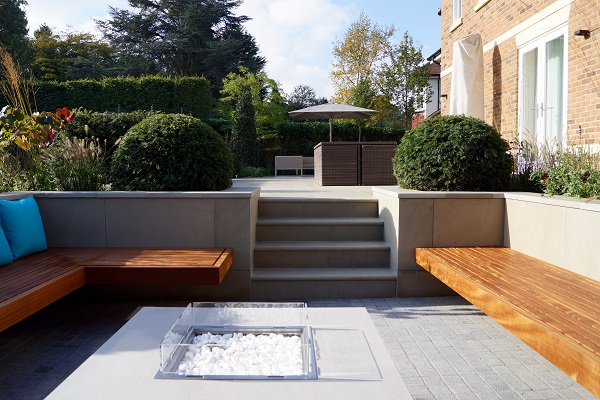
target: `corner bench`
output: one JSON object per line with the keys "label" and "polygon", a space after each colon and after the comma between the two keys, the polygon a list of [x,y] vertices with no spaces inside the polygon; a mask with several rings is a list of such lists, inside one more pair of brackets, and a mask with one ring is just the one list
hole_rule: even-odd
{"label": "corner bench", "polygon": [[27,256],[0,267],[0,332],[86,284],[187,284],[214,285],[222,282],[233,261],[233,250],[229,248],[203,249],[134,249],[112,248],[51,248],[45,251]]}
{"label": "corner bench", "polygon": [[600,395],[600,282],[593,280],[510,249],[499,247],[467,247],[463,248],[416,248],[417,263],[478,308],[494,319],[532,348],[597,396]]}

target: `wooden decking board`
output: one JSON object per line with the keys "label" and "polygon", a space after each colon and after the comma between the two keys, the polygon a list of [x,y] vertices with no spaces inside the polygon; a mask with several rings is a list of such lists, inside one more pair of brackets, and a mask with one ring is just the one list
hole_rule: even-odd
{"label": "wooden decking board", "polygon": [[[570,309],[563,304],[570,304],[568,297],[554,298],[527,279],[523,279],[520,274],[515,273],[498,275],[492,278],[486,273],[488,268],[493,268],[486,260],[482,260],[481,266],[477,266],[473,260],[465,261],[460,265],[460,256],[455,252],[444,249],[443,253],[438,251],[437,258],[442,263],[452,262],[452,267],[462,272],[479,285],[499,295],[504,299],[520,309],[525,313],[531,315],[562,334],[574,340],[591,351],[600,354],[600,338],[597,331],[593,327],[593,315],[585,319],[581,313],[570,310],[572,316],[567,315],[565,311]],[[486,284],[490,281],[494,281],[494,285]],[[580,323],[576,325],[573,324],[574,320]],[[591,302],[590,308],[594,308]]]}
{"label": "wooden decking board", "polygon": [[54,248],[49,251],[72,260],[86,269],[86,283],[91,284],[221,284],[232,263],[232,248],[186,249],[154,249],[110,248]]}
{"label": "wooden decking board", "polygon": [[42,283],[69,274],[73,271],[82,268],[68,260],[62,259],[52,255],[36,255],[32,259],[31,263],[26,260],[18,260],[10,264],[0,267],[0,301],[5,301],[23,292],[34,288],[38,286]]}
{"label": "wooden decking board", "polygon": [[103,248],[74,249],[54,249],[28,256],[7,265],[0,266],[0,332],[53,302],[86,284],[194,284],[198,285],[211,284],[221,284],[233,262],[233,250],[229,248],[205,249],[118,249]]}
{"label": "wooden decking board", "polygon": [[[562,289],[565,285],[561,283],[554,292],[554,298],[546,298],[544,299],[546,303],[542,302],[540,306],[546,306],[551,304],[553,308],[558,308],[562,311],[565,311],[565,307],[562,307],[563,297],[567,299],[572,309],[576,306],[579,315],[583,317],[591,318],[590,322],[590,326],[596,314],[588,312],[590,304],[594,304],[586,300],[585,302],[578,298],[578,297],[573,290],[562,293]],[[519,271],[510,274],[507,270],[504,276],[509,276],[511,281],[506,281],[509,286],[508,298],[512,294],[510,287],[515,285],[518,282],[525,285],[529,285],[527,292],[521,294],[526,296],[525,298],[534,291],[536,295],[543,296],[546,294],[542,291],[538,291],[535,285],[531,286],[531,283],[542,285],[547,285],[549,281],[544,282],[542,278],[520,279]],[[486,270],[495,267],[482,259],[480,267],[474,267]],[[521,297],[516,297],[512,296],[512,301],[522,302],[523,298]],[[496,276],[492,278],[484,278],[487,279],[501,279]]]}
{"label": "wooden decking board", "polygon": [[[577,310],[583,315],[588,315],[593,318],[597,316],[597,313],[589,313],[589,306],[594,303],[594,299],[588,300],[590,297],[586,292],[586,296],[579,296],[577,291],[562,289],[568,285],[562,282],[555,282],[554,284],[556,285],[554,295],[557,299],[561,294],[560,300],[564,299],[568,300],[571,305],[578,305]],[[508,276],[510,278],[507,281],[509,285],[514,286],[516,281],[529,286],[530,283],[536,283],[547,286],[548,283],[552,283],[551,280],[543,280],[547,278],[538,278],[520,279],[519,273],[523,271],[513,270],[513,274],[509,274],[507,270],[504,274],[504,277]],[[480,271],[495,267],[493,265],[486,263],[483,259],[479,266],[475,265],[475,269]],[[550,299],[557,307],[562,307],[561,302]],[[527,293],[531,293],[531,290],[537,291],[537,286],[530,286]],[[460,257],[457,262],[457,265],[460,265]],[[490,279],[500,279],[497,276]],[[568,283],[570,287],[574,288],[572,284]],[[536,291],[539,293],[544,294],[544,292]],[[467,265],[462,265],[461,267],[467,267]],[[483,277],[480,273],[478,277]]]}
{"label": "wooden decking board", "polygon": [[598,307],[600,295],[600,283],[506,248],[435,248],[416,250],[417,263],[497,321],[596,395],[600,397],[600,333],[598,329],[600,314]]}
{"label": "wooden decking board", "polygon": [[[561,320],[566,314],[566,322],[570,323],[574,318],[580,322],[581,327],[585,329],[588,335],[596,336],[600,340],[600,334],[594,326],[598,321],[599,314],[595,309],[594,304],[600,304],[594,301],[594,294],[586,291],[583,297],[577,287],[570,281],[562,280],[558,281],[547,278],[551,271],[546,266],[543,274],[534,273],[527,278],[520,279],[523,272],[513,268],[509,263],[499,261],[505,268],[504,277],[509,277],[507,281],[507,298],[514,303],[529,309],[527,298],[530,303],[538,299],[542,300],[536,304],[540,313],[547,313],[550,318],[557,318],[557,322],[562,324]],[[484,258],[488,255],[480,252],[482,259],[480,266],[474,267],[482,272],[495,267]],[[553,285],[552,296],[549,296],[547,290],[540,290],[539,288]],[[511,293],[522,284],[526,289],[518,292],[518,296]],[[457,264],[460,265],[460,258],[458,258]],[[497,276],[492,279],[501,279]],[[473,253],[478,251],[474,248]],[[458,268],[467,267],[463,265]],[[530,264],[532,260],[527,260]],[[600,291],[600,285],[597,286]],[[562,274],[567,276],[570,274]]]}

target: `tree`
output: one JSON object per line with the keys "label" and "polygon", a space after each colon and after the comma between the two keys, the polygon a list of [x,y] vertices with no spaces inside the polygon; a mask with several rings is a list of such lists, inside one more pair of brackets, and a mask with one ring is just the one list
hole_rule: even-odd
{"label": "tree", "polygon": [[287,100],[286,105],[287,110],[291,111],[313,106],[327,103],[327,98],[317,98],[315,92],[313,88],[307,85],[296,85],[293,90],[291,94],[287,96]]}
{"label": "tree", "polygon": [[396,30],[393,26],[381,28],[376,24],[372,24],[369,18],[363,13],[356,22],[352,24],[346,33],[343,41],[335,41],[333,50],[334,62],[330,73],[335,89],[334,101],[345,103],[352,103],[354,92],[360,85],[363,92],[367,86],[373,86],[376,78],[379,65],[385,56],[390,44],[390,39]]}
{"label": "tree", "polygon": [[285,100],[282,95],[277,82],[267,77],[264,73],[260,72],[254,73],[244,67],[240,67],[237,73],[229,73],[223,81],[223,85],[221,103],[224,113],[233,116],[236,105],[241,93],[246,87],[250,88],[252,102],[255,112],[257,132],[260,137],[271,133],[274,124],[286,120]]}
{"label": "tree", "polygon": [[35,57],[32,67],[33,74],[36,79],[47,81],[61,81],[90,78],[97,79],[107,76],[117,76],[119,71],[115,69],[115,51],[108,43],[98,40],[92,35],[88,33],[67,32],[62,34],[56,34],[45,24],[39,27],[34,33],[34,39],[31,44]]}
{"label": "tree", "polygon": [[0,0],[0,39],[1,43],[7,50],[13,59],[19,63],[23,64],[27,64],[29,60],[28,36],[27,22],[26,15],[22,8],[28,3],[24,0]]}
{"label": "tree", "polygon": [[411,36],[405,31],[402,41],[398,45],[392,46],[389,55],[389,60],[384,63],[380,72],[380,90],[384,100],[391,105],[391,109],[398,117],[406,129],[410,129],[412,124],[412,116],[431,97],[431,90],[429,86],[429,71],[421,52],[421,46],[415,46]]}
{"label": "tree", "polygon": [[113,46],[120,49],[119,59],[131,74],[174,74],[180,76],[202,75],[208,78],[216,95],[222,86],[222,79],[229,73],[237,70],[238,66],[243,66],[254,72],[260,71],[266,62],[264,58],[258,55],[259,50],[253,37],[247,33],[242,24],[250,19],[245,16],[234,15],[232,10],[240,5],[243,0],[183,0],[179,1],[163,0],[129,0],[129,4],[135,11],[123,10],[110,7],[111,20],[97,21],[97,25],[104,35]]}
{"label": "tree", "polygon": [[257,138],[257,133],[255,121],[255,113],[253,103],[251,89],[249,85],[245,84],[240,87],[240,91],[236,97],[236,107],[233,120],[232,133],[230,147],[238,162],[243,165],[248,166],[258,166],[260,158],[260,149]]}
{"label": "tree", "polygon": [[62,81],[66,79],[64,60],[57,54],[56,49],[58,48],[59,36],[54,33],[51,28],[44,24],[34,31],[34,39],[32,42],[32,46],[34,53],[34,60],[31,66],[34,77],[40,80],[47,81]]}

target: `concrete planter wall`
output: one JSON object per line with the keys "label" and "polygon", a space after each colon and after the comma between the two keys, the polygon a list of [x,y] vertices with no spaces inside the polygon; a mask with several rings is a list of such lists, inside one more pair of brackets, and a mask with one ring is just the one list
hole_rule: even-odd
{"label": "concrete planter wall", "polygon": [[592,201],[559,196],[545,196],[528,193],[506,193],[505,212],[504,245],[539,259],[596,280],[600,281],[600,201]]}
{"label": "concrete planter wall", "polygon": [[485,246],[499,246],[503,244],[504,218],[504,201],[501,193],[422,192],[405,190],[397,188],[373,188],[374,195],[379,201],[380,218],[384,219],[385,227],[384,237],[391,247],[391,265],[398,270],[397,296],[401,297],[446,295],[453,292],[415,263],[415,248],[420,247]]}
{"label": "concrete planter wall", "polygon": [[380,216],[385,222],[385,238],[391,247],[391,264],[398,272],[397,297],[445,295],[449,290],[415,263],[415,247],[490,246],[505,246],[596,280],[600,280],[600,202],[560,197],[551,197],[528,193],[442,192],[424,192],[404,190],[396,188],[373,188],[374,195],[379,201]]}
{"label": "concrete planter wall", "polygon": [[[600,202],[525,193],[437,192],[418,192],[386,187],[375,187],[372,194],[378,199],[380,216],[384,221],[384,238],[391,246],[390,264],[398,273],[397,296],[430,296],[452,294],[449,289],[415,263],[415,247],[484,246],[505,246],[596,280],[600,280]],[[136,289],[136,297],[187,298],[198,300],[250,300],[256,225],[260,188],[249,188],[219,192],[44,192],[0,194],[1,199],[14,199],[33,194],[40,207],[49,247],[152,247],[156,248],[211,247],[233,247],[235,262],[221,286],[177,287],[114,288],[126,293]],[[101,295],[108,291],[101,287],[96,294]]]}
{"label": "concrete planter wall", "polygon": [[146,293],[149,298],[157,298],[157,293],[161,298],[228,299],[247,300],[251,298],[250,276],[253,262],[256,222],[260,189],[250,188],[232,191],[210,192],[42,192],[1,194],[0,198],[11,199],[32,195],[36,198],[42,217],[49,247],[130,247],[153,248],[198,248],[231,247],[234,251],[234,261],[222,284],[218,286],[121,288],[126,293],[132,290]]}

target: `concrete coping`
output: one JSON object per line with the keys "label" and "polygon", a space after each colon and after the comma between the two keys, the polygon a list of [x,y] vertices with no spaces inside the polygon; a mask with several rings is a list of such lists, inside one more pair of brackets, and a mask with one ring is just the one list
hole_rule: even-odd
{"label": "concrete coping", "polygon": [[562,207],[600,212],[600,200],[596,199],[590,199],[562,196],[556,196],[533,193],[521,192],[519,193],[511,192],[504,193],[504,198],[510,200],[515,200]]}
{"label": "concrete coping", "polygon": [[422,198],[427,199],[445,198],[466,199],[470,198],[479,199],[499,198],[503,198],[503,192],[461,192],[429,191],[421,191],[404,189],[397,187],[388,187],[373,187],[372,190],[374,195],[378,194],[392,197],[414,199]]}
{"label": "concrete coping", "polygon": [[188,191],[190,192],[178,191],[153,192],[147,191],[42,191],[20,192],[4,193],[0,194],[0,198],[9,200],[22,198],[28,196],[33,196],[39,198],[102,198],[106,199],[115,198],[149,198],[172,199],[240,199],[258,197],[260,196],[260,187],[238,188],[233,189],[229,189],[221,191]]}
{"label": "concrete coping", "polygon": [[600,200],[594,199],[586,199],[564,196],[554,196],[535,193],[521,192],[430,192],[404,189],[396,187],[373,187],[373,192],[374,196],[381,195],[397,198],[410,199],[478,199],[497,198],[511,200],[515,200],[547,205],[600,212]]}

